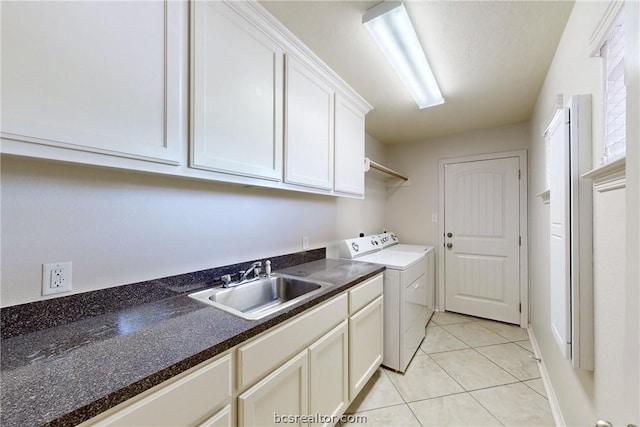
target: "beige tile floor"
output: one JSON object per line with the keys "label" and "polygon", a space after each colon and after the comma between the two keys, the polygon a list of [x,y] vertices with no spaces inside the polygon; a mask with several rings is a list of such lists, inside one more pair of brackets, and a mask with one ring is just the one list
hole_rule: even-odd
{"label": "beige tile floor", "polygon": [[379,369],[353,404],[347,409],[346,413],[366,417],[367,423],[342,424],[346,426],[365,425],[369,427],[382,426],[414,426],[418,427],[447,426],[513,426],[534,427],[555,426],[537,364],[531,357],[533,353],[526,330],[506,324],[448,312],[434,314],[426,330],[426,337],[404,375],[384,368]]}

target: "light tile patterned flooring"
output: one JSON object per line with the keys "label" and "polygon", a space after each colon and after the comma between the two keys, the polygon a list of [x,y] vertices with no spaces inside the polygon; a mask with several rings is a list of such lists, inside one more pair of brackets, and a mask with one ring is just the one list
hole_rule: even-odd
{"label": "light tile patterned flooring", "polygon": [[512,325],[446,312],[434,314],[426,330],[426,337],[404,375],[380,367],[356,401],[347,409],[346,413],[367,416],[367,424],[342,424],[346,425],[427,427],[436,426],[519,426],[534,427],[555,426],[537,364],[531,357],[533,353],[526,330]]}

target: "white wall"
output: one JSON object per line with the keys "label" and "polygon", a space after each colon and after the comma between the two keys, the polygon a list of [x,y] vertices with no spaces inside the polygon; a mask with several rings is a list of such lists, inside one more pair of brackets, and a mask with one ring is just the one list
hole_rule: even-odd
{"label": "white wall", "polygon": [[637,405],[630,404],[629,396],[637,393],[638,384],[626,383],[629,369],[637,369],[638,358],[634,361],[625,354],[625,344],[633,333],[637,338],[637,326],[628,322],[625,308],[627,289],[625,285],[626,191],[622,189],[604,193],[594,193],[594,318],[595,368],[593,372],[573,369],[569,361],[563,359],[550,331],[549,306],[549,205],[544,205],[535,194],[544,190],[545,153],[542,133],[552,116],[558,94],[562,94],[567,101],[570,95],[588,93],[593,95],[592,120],[594,166],[598,166],[602,151],[603,118],[600,73],[600,60],[589,56],[589,38],[609,3],[580,1],[575,4],[531,118],[530,182],[530,323],[541,350],[543,360],[549,373],[562,415],[567,425],[576,426],[593,425],[598,418],[608,419],[618,426],[637,421]]}
{"label": "white wall", "polygon": [[438,214],[438,161],[442,159],[508,151],[529,148],[529,127],[528,122],[462,133],[409,144],[393,145],[387,147],[387,160],[388,166],[410,177],[408,185],[396,187],[388,191],[387,214],[387,225],[390,230],[396,232],[401,240],[407,243],[424,243],[436,246],[438,240],[437,231],[437,224],[431,221],[432,213]]}
{"label": "white wall", "polygon": [[627,83],[627,141],[626,179],[627,183],[626,212],[626,226],[627,242],[626,251],[627,259],[626,266],[627,270],[626,283],[626,325],[632,331],[635,324],[636,334],[631,333],[627,335],[624,348],[626,372],[624,389],[627,405],[631,408],[635,408],[635,414],[631,411],[630,420],[635,420],[635,425],[640,425],[640,393],[640,334],[640,152],[640,95],[640,1],[626,3],[627,52],[626,69]]}
{"label": "white wall", "polygon": [[[379,192],[380,183],[371,177],[366,178],[366,200],[356,200],[200,181],[12,157],[3,156],[1,174],[2,189],[1,224],[1,306],[41,300],[41,265],[45,262],[73,261],[73,293],[94,290],[302,250],[302,235],[309,236],[310,248],[328,247],[328,256],[336,249],[338,239],[346,238],[350,230],[358,225],[372,232],[384,226],[384,193]],[[365,150],[380,153],[383,145],[368,136]]]}

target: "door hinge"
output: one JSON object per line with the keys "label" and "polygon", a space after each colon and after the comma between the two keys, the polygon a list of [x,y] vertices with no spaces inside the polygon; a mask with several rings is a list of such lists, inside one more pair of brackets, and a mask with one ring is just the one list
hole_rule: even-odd
{"label": "door hinge", "polygon": [[519,246],[522,246],[522,238],[523,237],[519,236]]}
{"label": "door hinge", "polygon": [[521,170],[519,170],[518,173],[518,178],[520,181],[521,177]]}
{"label": "door hinge", "polygon": [[520,303],[519,306],[519,311],[521,314],[522,310],[522,303]]}

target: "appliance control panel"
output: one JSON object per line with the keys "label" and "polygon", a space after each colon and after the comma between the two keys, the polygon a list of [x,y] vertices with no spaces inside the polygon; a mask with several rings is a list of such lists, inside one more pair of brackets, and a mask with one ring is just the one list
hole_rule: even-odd
{"label": "appliance control panel", "polygon": [[395,233],[391,232],[381,234],[377,235],[378,239],[380,242],[383,248],[389,247],[399,243],[398,239]]}
{"label": "appliance control panel", "polygon": [[340,258],[346,258],[351,259],[374,252],[381,250],[383,247],[378,235],[368,236],[344,240],[340,242],[339,254]]}

